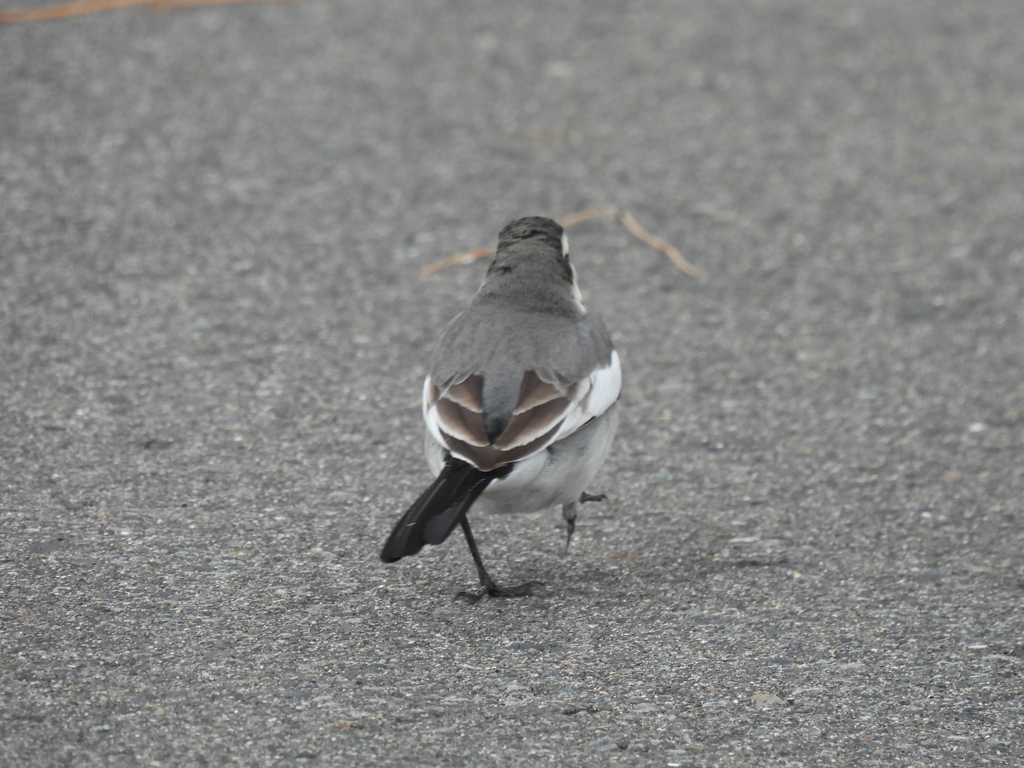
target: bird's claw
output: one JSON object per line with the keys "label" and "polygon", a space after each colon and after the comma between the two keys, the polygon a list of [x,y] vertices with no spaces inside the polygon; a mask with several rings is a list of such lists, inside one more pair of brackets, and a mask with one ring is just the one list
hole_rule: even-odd
{"label": "bird's claw", "polygon": [[533,596],[537,588],[545,586],[540,582],[531,581],[514,587],[502,587],[493,582],[485,584],[477,591],[464,590],[455,595],[455,599],[464,599],[470,604],[477,604],[484,596],[496,598],[505,598]]}

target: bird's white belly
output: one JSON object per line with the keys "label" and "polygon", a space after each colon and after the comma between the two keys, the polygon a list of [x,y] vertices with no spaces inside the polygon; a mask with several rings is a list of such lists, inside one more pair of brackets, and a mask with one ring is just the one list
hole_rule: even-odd
{"label": "bird's white belly", "polygon": [[[608,455],[618,424],[618,404],[615,403],[602,414],[577,431],[541,451],[514,464],[511,472],[504,478],[491,482],[471,508],[477,511],[501,513],[533,512],[576,500],[591,483]],[[440,473],[444,459],[444,450],[428,432],[425,441],[426,455],[431,469],[435,476]]]}

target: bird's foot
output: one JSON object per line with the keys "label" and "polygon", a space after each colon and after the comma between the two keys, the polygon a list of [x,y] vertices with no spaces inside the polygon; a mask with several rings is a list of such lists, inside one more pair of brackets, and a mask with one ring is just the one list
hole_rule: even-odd
{"label": "bird's foot", "polygon": [[477,591],[464,590],[458,593],[454,598],[466,600],[469,604],[477,604],[484,596],[498,598],[504,598],[533,596],[536,589],[544,586],[541,582],[530,581],[514,587],[501,587],[492,581],[488,581]]}
{"label": "bird's foot", "polygon": [[563,516],[566,522],[567,534],[564,555],[568,553],[575,529],[575,523],[579,504],[589,502],[606,501],[608,497],[604,494],[591,494],[583,491],[578,499],[563,505]]}

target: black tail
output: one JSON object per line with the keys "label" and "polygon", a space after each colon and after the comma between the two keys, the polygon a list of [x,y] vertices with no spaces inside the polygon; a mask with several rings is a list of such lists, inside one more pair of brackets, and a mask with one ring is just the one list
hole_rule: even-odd
{"label": "black tail", "polygon": [[458,523],[459,519],[486,488],[489,483],[508,474],[510,467],[484,472],[461,460],[449,458],[436,480],[401,517],[381,551],[381,559],[387,563],[395,562],[403,557],[415,554],[426,544],[438,545],[444,542]]}

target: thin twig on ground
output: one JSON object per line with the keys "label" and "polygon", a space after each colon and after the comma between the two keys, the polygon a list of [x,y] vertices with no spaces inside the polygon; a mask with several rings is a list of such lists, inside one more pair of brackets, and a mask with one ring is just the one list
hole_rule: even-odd
{"label": "thin twig on ground", "polygon": [[[558,219],[558,223],[565,228],[596,218],[615,215],[631,234],[651,247],[661,252],[679,269],[690,276],[698,277],[700,273],[677,249],[667,242],[648,233],[629,212],[610,207],[587,209]],[[443,260],[427,266],[421,270],[421,277],[427,277],[454,266],[471,263],[479,259],[493,256],[495,248],[479,248],[473,250],[456,254]]]}
{"label": "thin twig on ground", "polygon": [[[0,12],[0,25],[25,22],[54,20],[137,6],[149,6],[156,10],[161,10],[196,6],[213,5],[241,2],[257,2],[270,0],[75,0],[68,2],[35,8],[23,8]],[[289,2],[295,0],[272,0],[279,2]]]}
{"label": "thin twig on ground", "polygon": [[618,210],[610,207],[603,207],[587,209],[564,217],[557,220],[560,225],[564,228],[568,228],[577,224],[596,218],[614,215],[618,215]]}
{"label": "thin twig on ground", "polygon": [[421,272],[421,277],[426,277],[454,266],[471,263],[477,260],[491,256],[495,253],[495,248],[480,248],[471,251],[459,253],[440,261],[426,267]]}
{"label": "thin twig on ground", "polygon": [[651,235],[641,227],[632,215],[622,210],[618,215],[621,222],[633,235],[653,248],[661,252],[681,270],[692,277],[698,277],[700,272],[686,260],[684,256],[674,247],[665,241]]}

